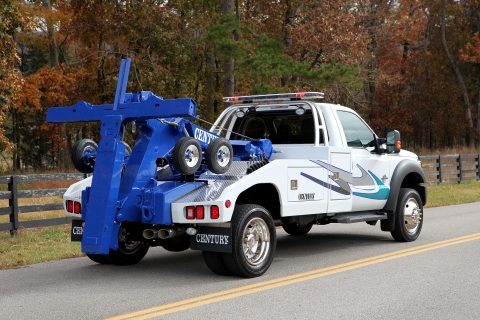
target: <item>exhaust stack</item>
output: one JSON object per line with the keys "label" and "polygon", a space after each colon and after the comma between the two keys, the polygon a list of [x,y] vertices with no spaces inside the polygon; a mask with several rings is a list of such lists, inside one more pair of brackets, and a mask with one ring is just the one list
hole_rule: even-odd
{"label": "exhaust stack", "polygon": [[164,240],[185,234],[185,227],[171,227],[173,228],[163,229],[159,229],[155,228],[151,229],[145,229],[142,234],[145,239],[154,239],[159,238]]}
{"label": "exhaust stack", "polygon": [[142,234],[145,239],[151,239],[158,238],[158,229],[145,229]]}
{"label": "exhaust stack", "polygon": [[158,232],[157,234],[159,239],[167,239],[182,235],[185,233],[185,228],[183,227],[178,227],[176,228],[162,229],[158,230]]}

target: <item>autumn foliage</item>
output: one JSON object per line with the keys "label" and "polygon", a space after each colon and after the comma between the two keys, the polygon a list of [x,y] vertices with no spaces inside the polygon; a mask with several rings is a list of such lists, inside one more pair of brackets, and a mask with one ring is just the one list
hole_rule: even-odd
{"label": "autumn foliage", "polygon": [[405,0],[391,1],[369,0],[279,0],[216,1],[208,0],[142,1],[97,0],[0,0],[0,151],[12,169],[37,168],[63,169],[68,160],[68,148],[79,138],[98,138],[95,124],[58,126],[45,123],[45,111],[50,107],[74,104],[81,99],[95,104],[113,102],[119,62],[124,56],[133,59],[128,91],[148,90],[167,98],[190,97],[198,101],[200,117],[212,121],[224,107],[222,101],[225,79],[229,73],[226,62],[231,62],[235,94],[249,94],[303,91],[325,91],[325,101],[352,107],[362,114],[380,137],[393,128],[400,130],[406,148],[436,148],[480,144],[480,5],[478,0]]}

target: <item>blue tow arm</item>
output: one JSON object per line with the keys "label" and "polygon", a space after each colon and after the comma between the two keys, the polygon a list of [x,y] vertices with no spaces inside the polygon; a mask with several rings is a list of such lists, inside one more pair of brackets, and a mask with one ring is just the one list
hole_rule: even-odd
{"label": "blue tow arm", "polygon": [[[82,240],[82,252],[92,254],[108,254],[111,249],[115,250],[119,248],[118,237],[121,223],[125,221],[152,224],[172,225],[170,206],[172,201],[204,184],[204,182],[158,181],[155,178],[157,170],[156,160],[168,156],[176,142],[185,135],[184,130],[191,136],[196,138],[205,149],[211,140],[220,137],[191,123],[188,119],[195,119],[197,106],[194,100],[187,98],[166,100],[147,91],[135,93],[126,93],[127,82],[130,65],[130,59],[121,60],[114,104],[94,105],[81,101],[72,106],[49,108],[46,121],[52,123],[101,121],[100,133],[101,137],[96,155],[92,185],[82,192],[82,218],[85,222]],[[234,153],[234,160],[248,160],[252,154],[266,150],[269,158],[272,151],[270,140],[232,142]],[[132,120],[140,130],[135,145],[127,163],[125,163],[125,145],[121,143],[125,128]],[[164,119],[178,123],[178,126],[164,125],[159,119]]]}

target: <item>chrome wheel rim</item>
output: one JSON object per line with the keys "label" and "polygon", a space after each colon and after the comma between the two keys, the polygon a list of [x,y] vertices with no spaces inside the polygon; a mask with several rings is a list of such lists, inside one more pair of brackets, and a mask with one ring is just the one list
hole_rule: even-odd
{"label": "chrome wheel rim", "polygon": [[194,145],[191,145],[187,147],[185,151],[185,157],[184,157],[186,165],[191,168],[195,167],[199,160],[200,154],[200,152],[198,148]]}
{"label": "chrome wheel rim", "polygon": [[221,146],[218,151],[217,154],[217,161],[218,165],[222,167],[226,167],[229,163],[231,158],[231,154],[229,148],[226,146]]}
{"label": "chrome wheel rim", "polygon": [[248,222],[245,227],[243,234],[243,250],[244,256],[247,262],[251,265],[255,266],[261,264],[265,260],[269,253],[270,247],[270,233],[267,225],[265,221],[261,218],[255,217]]}
{"label": "chrome wheel rim", "polygon": [[417,201],[413,198],[411,198],[406,201],[404,208],[404,223],[406,230],[409,234],[415,234],[420,226],[422,219],[422,210]]}

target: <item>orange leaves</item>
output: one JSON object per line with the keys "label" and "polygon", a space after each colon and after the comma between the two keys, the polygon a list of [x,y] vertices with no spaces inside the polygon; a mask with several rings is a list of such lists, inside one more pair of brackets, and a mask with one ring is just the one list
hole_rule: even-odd
{"label": "orange leaves", "polygon": [[22,112],[28,112],[30,108],[37,111],[40,110],[45,110],[50,107],[57,106],[67,105],[72,103],[70,95],[75,89],[75,79],[73,74],[64,73],[60,68],[54,68],[46,66],[37,71],[36,73],[26,78],[25,83],[18,98],[14,100],[13,107],[22,110]]}
{"label": "orange leaves", "polygon": [[460,57],[461,61],[465,62],[480,63],[480,32],[476,32],[472,38],[472,42],[466,44],[465,48],[464,48],[460,50]]}

